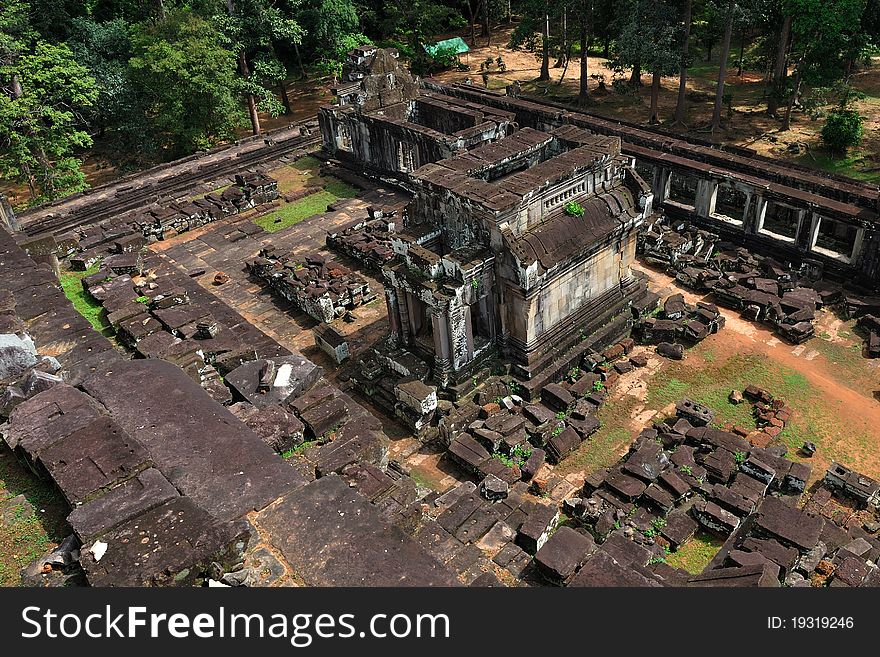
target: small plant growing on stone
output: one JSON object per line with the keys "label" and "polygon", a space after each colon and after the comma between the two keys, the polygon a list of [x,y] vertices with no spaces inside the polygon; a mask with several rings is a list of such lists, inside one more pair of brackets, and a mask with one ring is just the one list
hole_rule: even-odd
{"label": "small plant growing on stone", "polygon": [[517,394],[520,388],[519,384],[515,381],[511,381],[508,385],[508,388],[511,394]]}
{"label": "small plant growing on stone", "polygon": [[666,519],[661,517],[656,517],[658,518],[653,519],[651,525],[658,531],[663,528],[666,524]]}
{"label": "small plant growing on stone", "polygon": [[585,211],[582,205],[575,201],[570,201],[564,205],[564,211],[566,215],[572,216],[579,217],[583,216]]}
{"label": "small plant growing on stone", "polygon": [[593,386],[593,390],[596,392],[600,392],[604,390],[605,386],[604,382],[598,380],[594,382]]}
{"label": "small plant growing on stone", "polygon": [[557,425],[553,430],[551,434],[554,437],[559,436],[557,435],[561,434],[564,429],[564,425]]}
{"label": "small plant growing on stone", "polygon": [[477,290],[479,287],[479,283],[477,279],[478,278],[472,278],[471,283],[471,285],[472,289]]}
{"label": "small plant growing on stone", "polygon": [[560,420],[564,420],[566,416],[565,412],[561,411],[560,411],[556,413],[556,418]]}
{"label": "small plant growing on stone", "polygon": [[693,473],[691,466],[687,465],[684,465],[680,466],[680,471],[687,475],[692,475]]}
{"label": "small plant growing on stone", "polygon": [[746,459],[746,453],[744,452],[739,451],[734,454],[734,459],[737,464],[739,464],[743,463]]}
{"label": "small plant growing on stone", "polygon": [[149,303],[149,298],[146,296],[140,296],[136,298],[136,302],[143,304],[145,304]]}

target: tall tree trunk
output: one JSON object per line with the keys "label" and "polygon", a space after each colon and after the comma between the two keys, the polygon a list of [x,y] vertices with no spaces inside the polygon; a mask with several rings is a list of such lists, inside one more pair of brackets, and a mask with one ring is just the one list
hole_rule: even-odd
{"label": "tall tree trunk", "polygon": [[[467,6],[469,14],[469,20],[471,31],[471,46],[476,48],[476,18],[474,9],[468,1]],[[475,11],[479,11],[480,6],[479,3]]]}
{"label": "tall tree trunk", "polygon": [[12,98],[15,99],[19,98],[23,95],[23,91],[20,80],[18,74],[12,74],[11,85]]}
{"label": "tall tree trunk", "polygon": [[658,104],[661,76],[659,70],[655,70],[652,74],[651,95],[651,99],[650,101],[651,105],[650,109],[651,113],[649,123],[656,124],[660,122],[658,112]]}
{"label": "tall tree trunk", "polygon": [[292,114],[292,109],[288,95],[287,83],[286,80],[282,79],[279,84],[281,97],[285,110],[285,115],[288,115]]}
{"label": "tall tree trunk", "polygon": [[741,28],[740,33],[740,44],[738,60],[738,68],[737,77],[742,77],[744,64],[743,62],[744,56],[744,44],[745,32],[744,28]]}
{"label": "tall tree trunk", "polygon": [[776,116],[785,87],[786,71],[786,56],[791,23],[791,15],[784,15],[777,44],[777,50],[775,59],[767,112],[771,116]]}
{"label": "tall tree trunk", "polygon": [[301,79],[307,79],[308,76],[304,67],[297,41],[293,41],[294,50],[300,70],[301,74]]}
{"label": "tall tree trunk", "polygon": [[690,33],[692,18],[692,0],[687,0],[685,6],[683,44],[682,46],[678,96],[675,112],[674,125],[684,127],[684,117],[685,113],[687,73]]}
{"label": "tall tree trunk", "polygon": [[793,84],[793,90],[788,100],[782,126],[781,125],[780,131],[785,131],[789,130],[791,125],[791,115],[799,93],[801,83],[800,62],[798,65],[798,69],[795,73]]}
{"label": "tall tree trunk", "polygon": [[585,106],[589,103],[588,70],[588,44],[590,27],[589,22],[589,18],[586,10],[584,10],[580,19],[580,80],[578,102],[579,106]]}
{"label": "tall tree trunk", "polygon": [[640,62],[636,62],[633,66],[629,82],[631,86],[636,87],[641,87],[641,79],[642,71]]}
{"label": "tall tree trunk", "polygon": [[603,46],[603,56],[606,60],[610,58],[610,35],[606,34],[604,37]]}
{"label": "tall tree trunk", "polygon": [[550,80],[549,67],[549,40],[550,36],[549,27],[549,14],[545,14],[544,21],[542,39],[542,61],[539,80]]}
{"label": "tall tree trunk", "polygon": [[[256,99],[253,94],[249,93],[246,97],[250,119],[252,124],[252,131],[254,135],[259,135],[261,132],[260,122],[256,107]],[[238,54],[238,66],[240,75],[246,80],[250,77],[250,73],[244,48],[241,48]],[[226,0],[228,15],[233,16],[235,12],[234,0]]]}
{"label": "tall tree trunk", "polygon": [[[248,111],[252,125],[252,131],[255,136],[261,134],[261,130],[260,121],[256,106],[256,99],[254,94],[249,93],[247,96]],[[247,63],[245,52],[243,48],[239,53],[238,59],[239,71],[243,78],[248,79],[250,75],[249,69]]]}
{"label": "tall tree trunk", "polygon": [[567,24],[567,8],[564,8],[561,20],[561,24],[562,40],[560,46],[559,58],[554,66],[556,68],[563,66],[567,66],[567,51],[568,47]]}
{"label": "tall tree trunk", "polygon": [[482,36],[487,38],[486,46],[488,47],[491,43],[491,35],[492,37],[491,29],[489,0],[483,0],[483,10],[482,14],[483,18],[482,27]]}
{"label": "tall tree trunk", "polygon": [[729,0],[724,37],[719,65],[719,69],[716,90],[716,92],[711,129],[712,134],[721,129],[721,111],[723,102],[724,86],[727,70],[727,60],[729,56],[733,24],[733,0]]}

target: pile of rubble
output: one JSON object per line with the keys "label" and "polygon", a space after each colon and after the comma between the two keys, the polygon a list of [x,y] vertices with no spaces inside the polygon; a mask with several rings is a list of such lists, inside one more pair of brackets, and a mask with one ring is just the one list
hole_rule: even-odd
{"label": "pile of rubble", "polygon": [[[857,478],[862,512],[854,521],[837,516],[832,523],[819,516],[809,502],[803,511],[796,506],[811,475],[808,465],[787,459],[781,442],[767,449],[748,442],[740,435],[711,427],[712,411],[685,399],[677,405],[676,416],[642,431],[626,456],[615,466],[587,477],[581,496],[566,500],[566,509],[588,529],[588,541],[570,536],[555,542],[552,538],[536,558],[550,583],[567,582],[571,585],[633,585],[748,586],[811,585],[855,586],[880,581],[880,574],[875,563],[880,551],[876,510],[880,485],[834,465],[823,485],[847,492],[846,483]],[[726,539],[722,548],[702,573],[694,576],[665,564],[668,555],[684,545],[698,530]],[[762,401],[759,389],[750,387],[747,394],[755,399],[759,418],[768,415],[767,400]],[[827,500],[831,494],[816,492],[812,500]],[[840,476],[830,477],[836,466]]]}
{"label": "pile of rubble", "polygon": [[268,284],[275,293],[294,304],[319,322],[329,323],[357,307],[373,301],[376,297],[367,280],[337,262],[327,260],[318,254],[306,256],[304,263],[286,255],[277,255],[272,245],[262,248],[257,258],[247,263],[248,269],[254,276]]}
{"label": "pile of rubble", "polygon": [[857,327],[864,332],[865,346],[864,355],[870,358],[880,358],[880,297],[874,297],[850,294],[845,297],[844,304],[844,315],[848,318],[857,318]]}
{"label": "pile of rubble", "polygon": [[178,275],[158,275],[153,272],[143,275],[139,273],[116,275],[110,270],[102,268],[97,273],[83,278],[82,283],[86,291],[104,307],[109,325],[113,327],[118,341],[137,355],[144,358],[160,358],[179,366],[195,381],[201,385],[220,403],[231,403],[232,395],[222,378],[246,362],[253,360],[257,357],[254,347],[213,316],[210,308],[192,301],[189,290],[182,286]]}
{"label": "pile of rubble", "polygon": [[[235,183],[219,193],[213,192],[203,197],[189,201],[175,201],[133,213],[128,213],[96,225],[87,225],[57,240],[57,253],[60,258],[72,256],[71,264],[74,269],[86,269],[103,256],[108,249],[120,253],[138,250],[143,241],[150,242],[171,238],[179,234],[271,201],[278,197],[277,181],[271,177],[261,173],[245,173],[235,175]],[[245,229],[258,233],[262,229],[254,225]]]}
{"label": "pile of rubble", "polygon": [[369,269],[379,271],[382,266],[394,257],[391,241],[391,235],[396,229],[401,209],[391,207],[379,208],[369,207],[367,218],[356,219],[328,232],[326,238],[327,246],[352,258]]}
{"label": "pile of rubble", "polygon": [[699,301],[696,305],[685,303],[683,295],[675,294],[666,299],[662,307],[646,315],[638,315],[633,331],[641,344],[656,344],[658,353],[670,358],[681,359],[684,354],[684,344],[694,345],[724,327],[725,319],[714,304]]}
{"label": "pile of rubble", "polygon": [[690,226],[685,222],[668,225],[664,216],[646,224],[639,236],[639,250],[647,261],[664,266],[684,285],[701,292],[712,292],[718,304],[740,311],[748,320],[765,323],[786,339],[794,343],[801,343],[813,336],[816,309],[842,300],[842,287],[821,280],[819,272],[806,264],[798,269],[752,253],[745,248],[721,241],[717,235]]}
{"label": "pile of rubble", "polygon": [[[631,339],[626,339],[589,358],[589,367],[573,367],[561,382],[548,384],[541,391],[540,400],[526,400],[520,395],[521,385],[513,380],[506,383],[500,380],[488,383],[470,400],[444,408],[438,424],[439,434],[447,446],[449,456],[463,468],[479,478],[494,475],[506,480],[532,480],[545,460],[558,464],[593,435],[601,426],[596,414],[606,397],[608,389],[616,383],[621,375],[648,364],[645,355],[633,353],[635,342]],[[544,488],[547,482],[534,482],[537,487]]]}

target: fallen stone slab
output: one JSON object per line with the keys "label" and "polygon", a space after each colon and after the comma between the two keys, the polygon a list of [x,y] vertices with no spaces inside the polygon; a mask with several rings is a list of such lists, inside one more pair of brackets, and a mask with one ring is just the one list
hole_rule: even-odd
{"label": "fallen stone slab", "polygon": [[[288,403],[302,394],[318,382],[324,372],[321,368],[299,354],[271,359],[261,359],[249,361],[239,366],[225,376],[225,381],[240,398],[260,407]],[[266,373],[267,369],[271,369],[273,375],[266,385],[261,386],[261,376]]]}
{"label": "fallen stone slab", "polygon": [[340,427],[349,419],[349,408],[345,401],[337,397],[300,413],[300,418],[312,437],[317,439]]}
{"label": "fallen stone slab", "polygon": [[591,556],[568,585],[574,587],[659,587],[663,585],[655,579],[645,569],[637,569],[628,564],[621,563],[603,549],[600,549]]}
{"label": "fallen stone slab", "polygon": [[259,509],[289,490],[303,485],[307,480],[286,462],[229,411],[212,400],[206,392],[177,367],[164,361],[151,359],[119,362],[111,371],[96,374],[85,381],[84,388],[107,408],[111,415],[124,430],[146,447],[156,465],[181,492],[218,519],[225,520],[239,518],[251,510]]}
{"label": "fallen stone slab", "polygon": [[449,570],[402,530],[381,517],[377,508],[368,502],[357,490],[350,487],[342,477],[332,475],[316,480],[258,514],[258,522],[270,543],[276,546],[306,584],[312,586],[455,586],[460,584]]}
{"label": "fallen stone slab", "polygon": [[5,442],[13,449],[20,448],[32,458],[36,457],[41,450],[85,427],[102,415],[102,409],[92,398],[66,383],[53,387],[16,406],[4,430]]}
{"label": "fallen stone slab", "polygon": [[316,477],[323,477],[329,474],[342,472],[345,467],[355,463],[366,463],[377,464],[383,467],[388,463],[388,451],[387,438],[381,433],[364,426],[357,422],[352,422],[331,442],[319,448],[315,470]]}
{"label": "fallen stone slab", "polygon": [[550,437],[547,442],[546,446],[548,455],[552,461],[557,463],[564,459],[567,455],[576,450],[582,441],[581,437],[572,427],[567,427],[562,431]]}
{"label": "fallen stone slab", "polygon": [[537,504],[531,511],[519,529],[516,540],[517,544],[529,554],[536,554],[549,538],[559,519],[560,515],[559,509],[555,506],[541,504]]}
{"label": "fallen stone slab", "polygon": [[535,562],[539,572],[549,583],[558,586],[565,585],[574,575],[596,548],[595,542],[591,536],[580,533],[569,527],[563,526],[558,529],[537,552],[535,556]]}
{"label": "fallen stone slab", "polygon": [[259,408],[245,402],[239,402],[229,407],[231,412],[242,421],[278,453],[282,453],[302,443],[304,438],[304,425],[296,416],[288,412],[279,406],[266,406]]}
{"label": "fallen stone slab", "polygon": [[743,566],[705,570],[701,574],[693,576],[688,582],[687,587],[780,587],[779,574],[779,566],[766,560],[764,563]]}
{"label": "fallen stone slab", "polygon": [[178,490],[155,468],[149,468],[102,495],[84,504],[76,506],[68,516],[67,520],[81,541],[86,543],[135,517],[172,499],[179,496]]}
{"label": "fallen stone slab", "polygon": [[684,349],[683,345],[677,343],[661,342],[656,346],[656,353],[664,357],[674,360],[682,360],[684,357]]}
{"label": "fallen stone slab", "polygon": [[178,497],[135,517],[103,535],[90,545],[84,545],[81,551],[81,563],[91,586],[117,587],[150,586],[190,586],[200,583],[213,562],[229,569],[241,560],[250,535],[248,524],[242,521],[229,522],[219,521],[197,506],[189,497]]}
{"label": "fallen stone slab", "polygon": [[39,453],[38,461],[55,482],[68,502],[73,506],[90,500],[152,465],[150,456],[141,444],[126,433],[112,418],[102,416],[84,428],[57,442]]}

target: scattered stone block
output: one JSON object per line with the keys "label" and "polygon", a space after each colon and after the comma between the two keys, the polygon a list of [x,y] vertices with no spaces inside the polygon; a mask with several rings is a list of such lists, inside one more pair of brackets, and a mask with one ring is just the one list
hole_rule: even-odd
{"label": "scattered stone block", "polygon": [[487,500],[492,502],[504,499],[509,495],[509,484],[495,475],[489,474],[480,482],[480,493]]}
{"label": "scattered stone block", "polygon": [[588,535],[578,532],[566,525],[558,529],[535,554],[535,563],[540,574],[550,583],[557,586],[563,586],[568,582],[596,548],[595,541]]}

